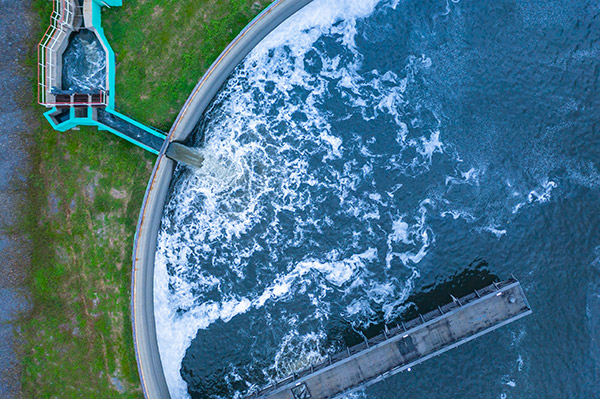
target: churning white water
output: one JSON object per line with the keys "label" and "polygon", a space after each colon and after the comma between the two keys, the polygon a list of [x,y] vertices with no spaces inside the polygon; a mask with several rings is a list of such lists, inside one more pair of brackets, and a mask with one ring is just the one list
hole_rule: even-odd
{"label": "churning white water", "polygon": [[[470,141],[463,138],[483,129],[458,130],[447,110],[450,95],[464,88],[450,79],[471,79],[463,69],[447,63],[462,59],[439,45],[424,49],[388,38],[402,37],[403,26],[394,25],[390,17],[405,4],[395,1],[316,0],[276,29],[251,52],[231,76],[204,117],[203,140],[194,141],[205,160],[200,168],[178,167],[162,221],[155,261],[155,310],[159,348],[169,388],[174,398],[185,398],[190,390],[196,397],[239,397],[262,383],[285,375],[340,349],[338,330],[347,325],[357,330],[378,323],[397,320],[411,303],[406,303],[422,273],[433,275],[446,265],[428,259],[440,240],[449,245],[473,236],[495,243],[510,235],[512,220],[538,205],[548,204],[561,186],[547,165],[506,166],[505,153],[480,153],[485,139],[502,138],[490,130]],[[444,1],[437,13],[405,35],[410,39],[447,35],[441,22],[457,4]],[[462,247],[452,250],[444,261],[458,268],[478,257]],[[500,389],[521,387],[508,371],[498,378]],[[512,366],[528,370],[520,353],[512,358]],[[584,169],[565,162],[571,176]]]}

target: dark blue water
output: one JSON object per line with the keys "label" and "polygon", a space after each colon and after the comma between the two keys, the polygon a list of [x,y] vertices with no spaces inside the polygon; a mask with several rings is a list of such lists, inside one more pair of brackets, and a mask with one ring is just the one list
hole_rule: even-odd
{"label": "dark blue water", "polygon": [[600,155],[598,77],[600,65],[600,5],[587,1],[366,1],[361,3],[318,0],[265,40],[234,73],[202,120],[192,140],[207,157],[202,169],[178,168],[166,209],[156,259],[155,301],[160,350],[169,386],[175,397],[236,397],[315,362],[371,333],[383,323],[406,319],[463,293],[514,273],[521,280],[535,314],[354,395],[369,398],[600,398],[600,175],[598,171]]}

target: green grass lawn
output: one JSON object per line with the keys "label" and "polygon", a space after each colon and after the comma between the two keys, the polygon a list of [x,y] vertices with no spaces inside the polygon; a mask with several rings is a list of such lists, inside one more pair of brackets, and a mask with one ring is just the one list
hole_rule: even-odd
{"label": "green grass lawn", "polygon": [[183,104],[203,74],[226,46],[243,28],[249,21],[271,2],[263,0],[187,0],[183,1],[165,0],[125,0],[123,7],[105,10],[103,14],[103,24],[107,37],[115,52],[117,61],[116,78],[116,106],[128,113],[134,118],[164,130],[169,129]]}
{"label": "green grass lawn", "polygon": [[[155,157],[113,135],[90,128],[62,133],[52,130],[42,115],[43,108],[36,105],[40,123],[33,148],[34,169],[29,186],[29,203],[21,225],[29,234],[33,248],[30,283],[34,306],[33,314],[22,325],[24,368],[22,387],[26,398],[138,398],[142,396],[134,353],[129,310],[132,244],[142,199]],[[106,34],[117,55],[117,108],[143,122],[168,131],[180,108],[203,73],[228,43],[269,2],[238,0],[125,0],[123,6],[104,10],[103,19]],[[36,0],[35,5],[40,15],[39,39],[49,23],[51,3],[46,0]],[[33,89],[37,62],[32,43],[31,72]]]}
{"label": "green grass lawn", "polygon": [[24,390],[28,398],[89,398],[142,397],[133,349],[129,307],[131,250],[137,217],[154,156],[127,143],[90,128],[60,134],[43,125],[39,138],[38,170],[30,188],[32,202],[31,217],[26,221],[32,237],[34,252],[32,262],[31,289],[34,300],[34,312],[26,326],[25,333],[28,349],[25,359]]}

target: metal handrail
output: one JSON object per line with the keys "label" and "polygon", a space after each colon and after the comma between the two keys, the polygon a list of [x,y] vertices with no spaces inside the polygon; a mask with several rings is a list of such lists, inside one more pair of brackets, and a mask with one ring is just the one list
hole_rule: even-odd
{"label": "metal handrail", "polygon": [[[55,51],[55,47],[58,42],[55,38],[62,33],[65,33],[73,28],[74,14],[73,3],[69,0],[57,0],[53,2],[53,11],[51,15],[51,23],[44,35],[38,46],[38,99],[41,104],[46,103],[46,97],[47,93],[53,86],[51,79],[53,70],[56,66],[49,58],[49,54]],[[41,93],[39,90],[41,85]]]}
{"label": "metal handrail", "polygon": [[93,93],[96,94],[100,94],[100,101],[94,101],[90,99],[93,94],[88,94],[87,93],[89,101],[73,101],[75,95],[80,95],[86,93],[74,93],[69,95],[70,101],[56,101],[51,103],[52,105],[57,106],[79,106],[77,105],[102,106],[108,104],[108,99],[107,92],[103,90],[99,90],[98,93]]}
{"label": "metal handrail", "polygon": [[42,105],[48,106],[65,105],[108,105],[108,100],[107,93],[102,91],[101,102],[92,102],[80,103],[48,101],[48,93],[55,87],[60,86],[59,82],[53,81],[54,71],[58,67],[53,59],[58,57],[56,46],[60,45],[62,35],[67,35],[74,30],[76,11],[80,6],[76,4],[76,0],[53,0],[53,10],[50,18],[51,22],[38,45],[38,102]]}

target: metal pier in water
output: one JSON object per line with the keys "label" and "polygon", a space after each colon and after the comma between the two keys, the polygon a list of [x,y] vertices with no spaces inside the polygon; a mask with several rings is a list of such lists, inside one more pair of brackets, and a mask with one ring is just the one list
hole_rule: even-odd
{"label": "metal pier in water", "polygon": [[382,334],[329,358],[320,364],[313,365],[249,396],[248,398],[289,399],[318,399],[333,398],[370,385],[389,376],[408,369],[413,366],[532,313],[519,282],[515,278],[491,285],[459,299],[452,297],[454,301],[413,320],[391,328],[386,327]]}

